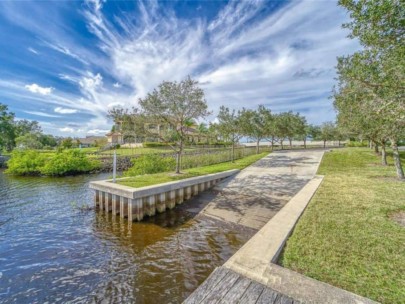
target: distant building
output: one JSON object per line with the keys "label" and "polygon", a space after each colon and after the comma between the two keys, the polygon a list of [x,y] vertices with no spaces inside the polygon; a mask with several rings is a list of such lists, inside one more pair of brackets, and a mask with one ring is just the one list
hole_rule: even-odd
{"label": "distant building", "polygon": [[122,131],[122,122],[120,121],[116,121],[112,129],[112,131],[106,134],[107,140],[109,145],[115,145],[119,144],[120,145],[124,143],[124,137]]}
{"label": "distant building", "polygon": [[[154,141],[161,142],[161,134],[171,129],[173,127],[165,123],[145,123],[144,127],[146,130],[145,134],[136,134],[132,131],[128,131],[124,132],[121,121],[116,121],[110,132],[106,134],[109,144],[114,145],[119,144],[121,145],[127,143],[149,141]],[[194,124],[188,127],[184,127],[187,138],[190,143],[203,143],[208,142],[209,136],[198,131],[198,126]]]}
{"label": "distant building", "polygon": [[88,147],[96,146],[98,141],[102,142],[101,141],[105,140],[105,136],[87,136],[84,138],[79,138],[77,139],[79,146],[83,148]]}

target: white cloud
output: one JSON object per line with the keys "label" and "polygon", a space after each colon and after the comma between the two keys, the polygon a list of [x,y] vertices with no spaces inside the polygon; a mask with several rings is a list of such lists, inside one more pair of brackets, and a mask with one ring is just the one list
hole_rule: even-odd
{"label": "white cloud", "polygon": [[72,109],[60,107],[57,107],[53,110],[57,113],[64,114],[71,114],[76,113],[79,111],[76,109]]}
{"label": "white cloud", "polygon": [[119,107],[124,107],[125,105],[124,103],[120,102],[111,102],[113,103],[109,103],[107,106],[108,108]]}
{"label": "white cloud", "polygon": [[102,77],[98,72],[95,76],[93,73],[89,72],[88,72],[86,77],[83,77],[79,82],[81,88],[86,92],[90,92],[94,91],[97,87],[99,87],[103,84]]}
{"label": "white cloud", "polygon": [[51,94],[54,89],[55,88],[49,87],[42,87],[35,83],[34,83],[30,85],[25,85],[25,88],[31,92],[33,93],[37,93],[43,95],[47,95]]}
{"label": "white cloud", "polygon": [[61,116],[55,115],[54,115],[38,111],[24,111],[25,113],[38,116],[45,117],[54,118],[58,118]]}
{"label": "white cloud", "polygon": [[76,131],[72,128],[68,127],[63,127],[65,128],[60,128],[58,129],[62,132],[69,133],[73,133]]}
{"label": "white cloud", "polygon": [[89,135],[103,135],[109,132],[109,130],[107,129],[91,129],[93,130],[88,130],[87,133]]}
{"label": "white cloud", "polygon": [[[210,22],[203,18],[181,19],[167,6],[163,9],[157,1],[138,2],[138,12],[125,13],[114,16],[114,20],[103,12],[103,1],[87,0],[82,12],[88,29],[93,33],[98,41],[89,47],[77,43],[78,39],[66,30],[66,25],[52,17],[52,27],[33,18],[24,19],[24,15],[18,10],[8,11],[10,21],[20,22],[25,29],[33,28],[40,42],[57,52],[48,52],[64,59],[57,62],[62,66],[53,74],[66,81],[56,91],[51,87],[41,87],[37,84],[26,85],[10,81],[0,81],[0,88],[5,87],[6,94],[14,98],[51,106],[56,113],[65,114],[72,110],[91,116],[72,130],[82,132],[108,129],[110,124],[106,117],[108,109],[115,106],[129,107],[136,106],[138,98],[143,97],[164,80],[180,80],[189,75],[198,80],[205,91],[210,108],[215,111],[223,104],[232,108],[255,107],[259,104],[266,104],[275,112],[288,110],[301,111],[306,114],[312,124],[335,118],[331,102],[327,97],[334,83],[336,56],[350,53],[358,48],[357,42],[345,38],[347,32],[340,27],[347,18],[345,12],[332,1],[293,1],[280,5],[267,1],[230,1]],[[62,129],[70,126],[55,122]],[[59,53],[77,60],[68,60]],[[77,90],[71,90],[72,86],[77,86]],[[37,94],[29,94],[25,89]],[[70,89],[63,90],[64,85]]]}
{"label": "white cloud", "polygon": [[33,48],[32,47],[28,47],[28,51],[29,51],[37,55],[39,55],[39,52]]}

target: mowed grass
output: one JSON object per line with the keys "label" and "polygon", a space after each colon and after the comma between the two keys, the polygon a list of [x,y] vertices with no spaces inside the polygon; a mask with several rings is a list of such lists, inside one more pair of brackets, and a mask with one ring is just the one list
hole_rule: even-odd
{"label": "mowed grass", "polygon": [[[405,229],[391,219],[391,215],[400,210],[405,210],[405,182],[398,181],[395,176],[392,157],[388,158],[390,166],[386,167],[380,165],[380,158],[366,148],[345,148],[326,153],[317,174],[325,175],[323,182],[307,208],[288,241],[280,261],[283,266],[311,277],[383,303],[405,303]],[[401,153],[402,163],[405,164],[405,153]]]}
{"label": "mowed grass", "polygon": [[263,152],[263,153],[252,155],[237,160],[236,159],[234,163],[230,162],[226,162],[213,165],[183,170],[182,173],[177,175],[172,172],[159,173],[155,174],[150,174],[137,176],[122,180],[117,181],[119,184],[137,188],[173,181],[204,175],[209,174],[216,173],[233,169],[242,169],[252,164],[265,156],[269,154],[269,152]]}

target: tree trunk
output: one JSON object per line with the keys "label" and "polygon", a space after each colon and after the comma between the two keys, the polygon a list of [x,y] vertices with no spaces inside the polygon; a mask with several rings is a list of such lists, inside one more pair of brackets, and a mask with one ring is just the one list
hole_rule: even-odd
{"label": "tree trunk", "polygon": [[284,149],[283,144],[283,140],[280,140],[281,146],[282,151]]}
{"label": "tree trunk", "polygon": [[235,150],[234,146],[235,146],[234,142],[232,142],[232,150],[231,155],[232,153],[231,157],[231,161],[233,164],[234,160],[234,156]]}
{"label": "tree trunk", "polygon": [[289,139],[290,150],[291,148],[292,150],[292,139]]}
{"label": "tree trunk", "polygon": [[386,148],[384,142],[381,146],[381,161],[383,166],[387,166],[388,165],[387,161]]}
{"label": "tree trunk", "polygon": [[397,142],[395,139],[390,139],[393,152],[394,163],[396,168],[397,176],[400,179],[405,179],[404,172],[402,167],[398,149]]}
{"label": "tree trunk", "polygon": [[183,142],[180,142],[180,144],[179,151],[177,151],[176,160],[176,174],[179,174],[180,173],[181,165],[181,157],[183,149]]}
{"label": "tree trunk", "polygon": [[374,142],[374,152],[377,154],[379,154],[379,151],[377,143]]}
{"label": "tree trunk", "polygon": [[323,146],[325,150],[326,146],[326,140],[324,140],[324,146]]}
{"label": "tree trunk", "polygon": [[179,151],[176,154],[176,173],[179,174],[180,172],[180,165],[181,155]]}
{"label": "tree trunk", "polygon": [[256,143],[256,154],[260,154],[259,153],[260,148],[259,150],[260,141],[259,138]]}
{"label": "tree trunk", "polygon": [[304,138],[304,148],[306,149],[307,148],[306,143],[306,138]]}
{"label": "tree trunk", "polygon": [[339,138],[338,143],[338,147],[340,147],[341,141]]}
{"label": "tree trunk", "polygon": [[271,151],[273,151],[274,147],[274,139],[272,136],[271,145]]}

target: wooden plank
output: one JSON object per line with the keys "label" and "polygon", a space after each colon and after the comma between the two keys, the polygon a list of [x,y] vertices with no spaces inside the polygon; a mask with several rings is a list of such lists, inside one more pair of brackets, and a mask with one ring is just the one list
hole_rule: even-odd
{"label": "wooden plank", "polygon": [[260,296],[257,301],[256,304],[274,304],[277,298],[278,294],[278,293],[269,288],[265,288]]}
{"label": "wooden plank", "polygon": [[222,299],[229,290],[236,282],[240,277],[239,275],[234,272],[230,271],[228,273],[218,284],[214,285],[214,287],[208,295],[209,296],[205,297],[201,303],[206,303],[208,304],[215,303]]}
{"label": "wooden plank", "polygon": [[220,303],[229,303],[231,304],[239,302],[240,299],[244,294],[249,286],[252,282],[249,278],[240,277],[237,282],[233,285],[225,295],[219,302]]}
{"label": "wooden plank", "polygon": [[279,294],[279,297],[276,299],[275,304],[293,304],[293,299],[290,298],[282,294]]}
{"label": "wooden plank", "polygon": [[201,302],[210,292],[228,273],[229,271],[228,269],[224,267],[220,267],[220,268],[215,269],[207,279],[183,302],[186,304],[196,304]]}
{"label": "wooden plank", "polygon": [[264,285],[256,283],[257,282],[252,282],[249,286],[245,292],[243,296],[239,302],[241,304],[255,304],[263,291],[265,289]]}

